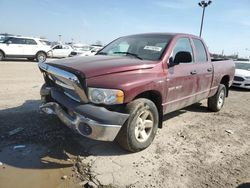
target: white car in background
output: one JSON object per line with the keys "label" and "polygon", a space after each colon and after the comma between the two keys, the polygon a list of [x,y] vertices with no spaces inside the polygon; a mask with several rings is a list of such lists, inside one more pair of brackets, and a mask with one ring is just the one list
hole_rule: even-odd
{"label": "white car in background", "polygon": [[48,56],[54,58],[61,58],[68,57],[74,49],[69,45],[63,45],[59,44],[54,46],[53,46],[51,50],[48,52]]}
{"label": "white car in background", "polygon": [[97,52],[103,48],[104,47],[95,46],[91,46],[90,50],[83,53],[79,54],[79,56],[94,56]]}
{"label": "white car in background", "polygon": [[250,64],[249,60],[248,62],[241,61],[243,62],[235,62],[235,74],[233,84],[233,86],[237,87],[250,89]]}
{"label": "white car in background", "polygon": [[72,57],[73,56],[94,56],[97,52],[103,48],[104,47],[96,46],[85,46],[81,48],[76,48],[75,50],[71,52],[70,56]]}
{"label": "white car in background", "polygon": [[40,62],[42,62],[46,61],[47,56],[47,52],[51,49],[46,40],[38,38],[24,37],[9,37],[2,43],[0,43],[0,61],[4,59],[5,58],[26,58],[30,60],[34,60],[35,59]]}

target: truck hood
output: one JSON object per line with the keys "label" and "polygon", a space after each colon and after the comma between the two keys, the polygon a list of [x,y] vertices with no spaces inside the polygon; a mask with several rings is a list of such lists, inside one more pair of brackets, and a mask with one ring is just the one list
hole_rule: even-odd
{"label": "truck hood", "polygon": [[47,63],[47,64],[60,68],[67,70],[79,71],[84,74],[86,78],[89,78],[103,75],[115,73],[135,70],[144,69],[148,69],[153,68],[156,64],[158,62],[154,61],[142,60],[131,57],[125,56],[113,56],[99,55],[95,55],[97,56],[77,57],[66,58],[64,59],[58,60]]}

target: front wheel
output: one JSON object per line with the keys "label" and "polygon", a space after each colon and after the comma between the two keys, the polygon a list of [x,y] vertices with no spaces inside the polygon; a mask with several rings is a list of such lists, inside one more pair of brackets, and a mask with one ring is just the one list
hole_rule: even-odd
{"label": "front wheel", "polygon": [[38,62],[45,62],[47,57],[46,53],[42,52],[38,52],[36,56],[37,63]]}
{"label": "front wheel", "polygon": [[135,152],[140,151],[148,147],[152,142],[156,134],[159,122],[159,118],[158,111],[155,105],[152,101],[142,98],[140,98],[133,101],[127,105],[127,110],[130,115],[128,119],[123,126],[120,131],[116,138],[116,139],[120,146],[121,146],[125,149],[131,152]]}
{"label": "front wheel", "polygon": [[221,84],[220,84],[218,88],[217,93],[213,96],[209,98],[208,99],[208,108],[212,111],[217,112],[221,110],[224,104],[226,96],[226,89],[225,85]]}

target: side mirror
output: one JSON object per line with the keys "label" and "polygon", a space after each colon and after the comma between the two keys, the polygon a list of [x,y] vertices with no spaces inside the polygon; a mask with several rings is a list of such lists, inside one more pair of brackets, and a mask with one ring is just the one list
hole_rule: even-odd
{"label": "side mirror", "polygon": [[11,41],[7,41],[6,45],[7,44],[8,45],[12,43]]}
{"label": "side mirror", "polygon": [[94,53],[95,51],[96,50],[91,50],[91,53]]}
{"label": "side mirror", "polygon": [[177,65],[181,63],[188,63],[192,62],[192,56],[190,52],[182,51],[178,52],[175,56],[175,57],[173,61],[174,65]]}

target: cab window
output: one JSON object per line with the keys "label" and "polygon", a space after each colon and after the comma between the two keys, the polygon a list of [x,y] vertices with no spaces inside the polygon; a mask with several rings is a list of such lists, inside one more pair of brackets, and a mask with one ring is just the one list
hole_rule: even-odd
{"label": "cab window", "polygon": [[206,51],[204,46],[201,40],[197,39],[193,39],[194,44],[196,52],[196,61],[199,62],[207,62],[208,60]]}

